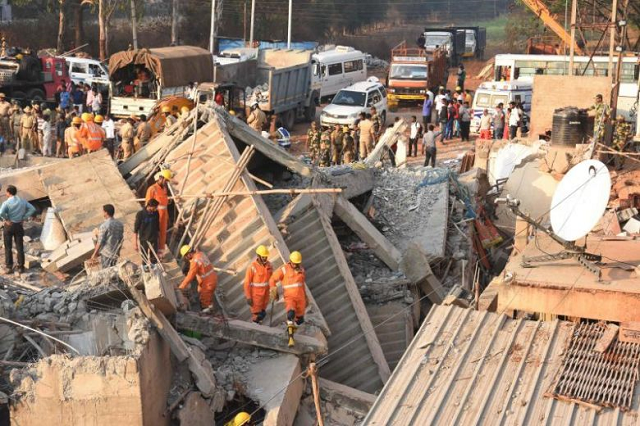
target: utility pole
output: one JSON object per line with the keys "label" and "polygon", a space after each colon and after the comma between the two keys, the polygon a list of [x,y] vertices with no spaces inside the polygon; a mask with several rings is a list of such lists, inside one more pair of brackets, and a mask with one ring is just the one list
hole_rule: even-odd
{"label": "utility pole", "polygon": [[215,30],[216,8],[216,0],[212,0],[211,7],[211,19],[210,34],[210,38],[209,49],[212,54],[214,53],[215,45]]}
{"label": "utility pole", "polygon": [[136,15],[135,0],[130,0],[132,26],[133,48],[137,50],[138,48],[137,32],[136,23]]}
{"label": "utility pole", "polygon": [[575,42],[576,29],[577,9],[577,0],[572,0],[571,23],[571,39],[570,50],[569,67],[569,71],[566,75],[574,75],[574,64]]}
{"label": "utility pole", "polygon": [[177,45],[178,43],[177,31],[178,17],[178,0],[172,0],[172,10],[171,33],[171,44],[173,45]]}
{"label": "utility pole", "polygon": [[291,44],[292,24],[292,6],[293,0],[289,0],[289,4],[288,23],[287,44],[287,49],[291,49]]}
{"label": "utility pole", "polygon": [[253,47],[254,38],[254,34],[255,14],[255,10],[256,0],[252,0],[251,8],[250,29],[250,34],[249,47]]}
{"label": "utility pole", "polygon": [[617,0],[613,0],[611,19],[610,28],[610,42],[609,51],[608,74],[609,78],[613,76],[613,58],[615,46],[616,27],[617,13]]}
{"label": "utility pole", "polygon": [[616,72],[613,78],[613,86],[610,105],[611,109],[611,116],[614,121],[616,118],[620,84],[620,78],[622,69],[625,47],[626,36],[628,24],[627,21],[628,14],[627,13],[629,0],[625,0],[624,6],[623,17],[620,23],[621,29],[620,45],[618,49],[618,57],[617,61]]}

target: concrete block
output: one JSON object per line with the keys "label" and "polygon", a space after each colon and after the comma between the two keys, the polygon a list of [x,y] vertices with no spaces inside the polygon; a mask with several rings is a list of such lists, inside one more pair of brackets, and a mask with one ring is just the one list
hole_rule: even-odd
{"label": "concrete block", "polygon": [[627,342],[636,344],[640,343],[640,322],[624,322],[620,324],[620,327],[618,337],[619,342]]}
{"label": "concrete block", "polygon": [[41,241],[45,250],[54,250],[66,241],[66,234],[63,226],[60,220],[55,213],[55,209],[51,208],[48,208],[46,214],[40,238]]}
{"label": "concrete block", "polygon": [[142,276],[144,284],[144,291],[149,301],[166,316],[174,314],[178,305],[174,288],[165,278],[159,268],[155,267],[148,272],[143,272]]}
{"label": "concrete block", "polygon": [[214,414],[209,405],[199,392],[190,392],[184,399],[176,416],[180,423],[180,425],[199,426],[210,426],[215,424]]}
{"label": "concrete block", "polygon": [[636,234],[640,233],[640,221],[634,218],[630,218],[623,228],[623,230],[630,234]]}

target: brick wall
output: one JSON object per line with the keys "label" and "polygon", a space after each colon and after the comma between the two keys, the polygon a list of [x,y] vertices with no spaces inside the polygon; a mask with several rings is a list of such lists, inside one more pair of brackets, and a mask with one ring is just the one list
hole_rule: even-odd
{"label": "brick wall", "polygon": [[603,94],[604,103],[609,104],[611,89],[611,79],[607,77],[569,76],[540,75],[534,77],[533,90],[533,96],[531,108],[531,125],[530,134],[532,138],[552,127],[553,113],[555,109],[571,106],[586,108],[592,105],[596,94]]}

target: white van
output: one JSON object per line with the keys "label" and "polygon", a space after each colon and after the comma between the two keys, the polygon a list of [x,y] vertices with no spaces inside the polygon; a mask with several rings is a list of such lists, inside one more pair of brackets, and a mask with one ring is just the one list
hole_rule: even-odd
{"label": "white van", "polygon": [[109,74],[105,66],[98,60],[86,58],[70,57],[65,57],[70,77],[73,83],[78,84],[91,84],[96,83],[100,85],[109,85]]}
{"label": "white van", "polygon": [[471,129],[478,129],[481,117],[485,108],[493,115],[495,112],[495,107],[502,102],[505,112],[511,102],[521,102],[526,114],[530,116],[532,96],[532,82],[511,81],[509,82],[501,81],[483,82],[476,91],[474,96],[472,108],[473,114],[471,125]]}
{"label": "white van", "polygon": [[365,54],[351,47],[341,46],[336,46],[334,49],[314,54],[312,58],[313,73],[312,78],[312,89],[315,93],[315,97],[319,100],[333,96],[342,89],[355,83],[367,80],[367,72],[365,58]]}
{"label": "white van", "polygon": [[385,88],[376,77],[371,77],[366,81],[357,83],[341,90],[334,97],[329,105],[325,107],[321,114],[320,122],[322,127],[327,127],[337,124],[350,126],[354,124],[361,112],[369,113],[371,107],[375,107],[381,119],[383,126],[385,122],[387,114],[387,94]]}

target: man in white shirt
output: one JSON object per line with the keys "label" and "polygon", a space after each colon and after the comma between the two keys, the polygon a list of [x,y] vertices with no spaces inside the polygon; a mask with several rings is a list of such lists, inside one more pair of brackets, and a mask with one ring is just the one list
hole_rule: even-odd
{"label": "man in white shirt", "polygon": [[115,148],[115,124],[110,115],[111,114],[105,114],[104,120],[102,124],[102,127],[105,132],[105,139],[104,144],[110,154],[112,158],[114,158]]}
{"label": "man in white shirt", "polygon": [[517,132],[518,127],[520,123],[521,118],[521,114],[519,109],[517,108],[515,103],[511,101],[510,106],[511,111],[509,117],[509,139],[515,139]]}
{"label": "man in white shirt", "polygon": [[414,153],[413,156],[417,158],[418,146],[418,140],[422,137],[423,129],[422,125],[417,121],[417,117],[415,115],[411,117],[410,134],[408,152],[408,157],[412,157],[412,148]]}
{"label": "man in white shirt", "polygon": [[440,112],[443,106],[442,100],[445,99],[444,90],[445,89],[441,87],[436,96],[434,102],[435,107],[436,111],[437,112],[436,117],[440,117]]}

